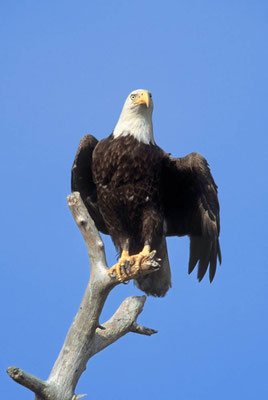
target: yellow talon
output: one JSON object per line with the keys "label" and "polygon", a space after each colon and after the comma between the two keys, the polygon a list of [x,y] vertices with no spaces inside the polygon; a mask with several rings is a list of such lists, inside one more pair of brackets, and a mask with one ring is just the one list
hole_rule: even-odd
{"label": "yellow talon", "polygon": [[128,251],[123,250],[120,258],[117,264],[116,264],[108,270],[109,275],[115,276],[117,280],[121,283],[128,280],[136,278],[141,275],[145,275],[154,271],[159,268],[159,264],[156,263],[157,266],[152,268],[145,264],[150,264],[150,262],[144,263],[146,261],[152,261],[153,257],[156,255],[156,250],[150,251],[150,245],[145,245],[142,251],[138,254],[130,256]]}

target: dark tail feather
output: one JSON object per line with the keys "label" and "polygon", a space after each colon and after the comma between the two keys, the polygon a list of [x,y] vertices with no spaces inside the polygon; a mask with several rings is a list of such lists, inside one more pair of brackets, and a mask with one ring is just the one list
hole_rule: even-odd
{"label": "dark tail feather", "polygon": [[143,291],[148,295],[159,297],[163,297],[171,286],[171,274],[169,262],[165,237],[163,237],[161,243],[156,249],[157,252],[156,255],[157,258],[161,258],[160,264],[161,266],[159,270],[148,275],[138,279],[134,281],[136,286]]}

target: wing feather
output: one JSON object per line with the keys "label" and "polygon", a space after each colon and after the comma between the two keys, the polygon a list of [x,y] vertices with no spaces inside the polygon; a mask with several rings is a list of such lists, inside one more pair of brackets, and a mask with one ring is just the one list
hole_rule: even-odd
{"label": "wing feather", "polygon": [[211,282],[215,276],[217,260],[221,263],[221,255],[219,241],[220,226],[219,207],[217,192],[217,187],[212,176],[206,159],[197,153],[192,153],[187,156],[182,158],[166,158],[163,178],[164,213],[167,230],[165,235],[170,236],[179,235],[177,236],[189,235],[190,241],[189,273],[191,273],[198,263],[198,280],[201,282],[209,266],[209,277]]}
{"label": "wing feather", "polygon": [[101,214],[98,207],[97,194],[96,186],[93,180],[92,173],[92,158],[93,152],[98,142],[98,141],[94,136],[90,135],[85,135],[81,140],[75,157],[71,172],[71,190],[80,192],[81,197],[90,215],[94,221],[98,230],[108,235],[108,232],[105,223]]}

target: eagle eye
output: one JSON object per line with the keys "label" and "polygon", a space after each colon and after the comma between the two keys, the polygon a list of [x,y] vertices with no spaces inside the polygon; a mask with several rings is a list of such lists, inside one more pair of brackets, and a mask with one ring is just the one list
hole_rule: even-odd
{"label": "eagle eye", "polygon": [[130,97],[133,101],[134,100],[136,96],[135,94],[131,94]]}

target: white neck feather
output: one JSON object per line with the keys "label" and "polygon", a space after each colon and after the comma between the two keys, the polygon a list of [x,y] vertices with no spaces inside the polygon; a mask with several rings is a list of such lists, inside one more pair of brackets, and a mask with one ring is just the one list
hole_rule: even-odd
{"label": "white neck feather", "polygon": [[155,144],[153,133],[152,113],[145,109],[144,112],[137,112],[134,110],[128,110],[126,111],[123,109],[113,133],[114,138],[118,138],[120,136],[124,136],[131,135],[136,138],[139,142],[143,142],[145,144]]}

